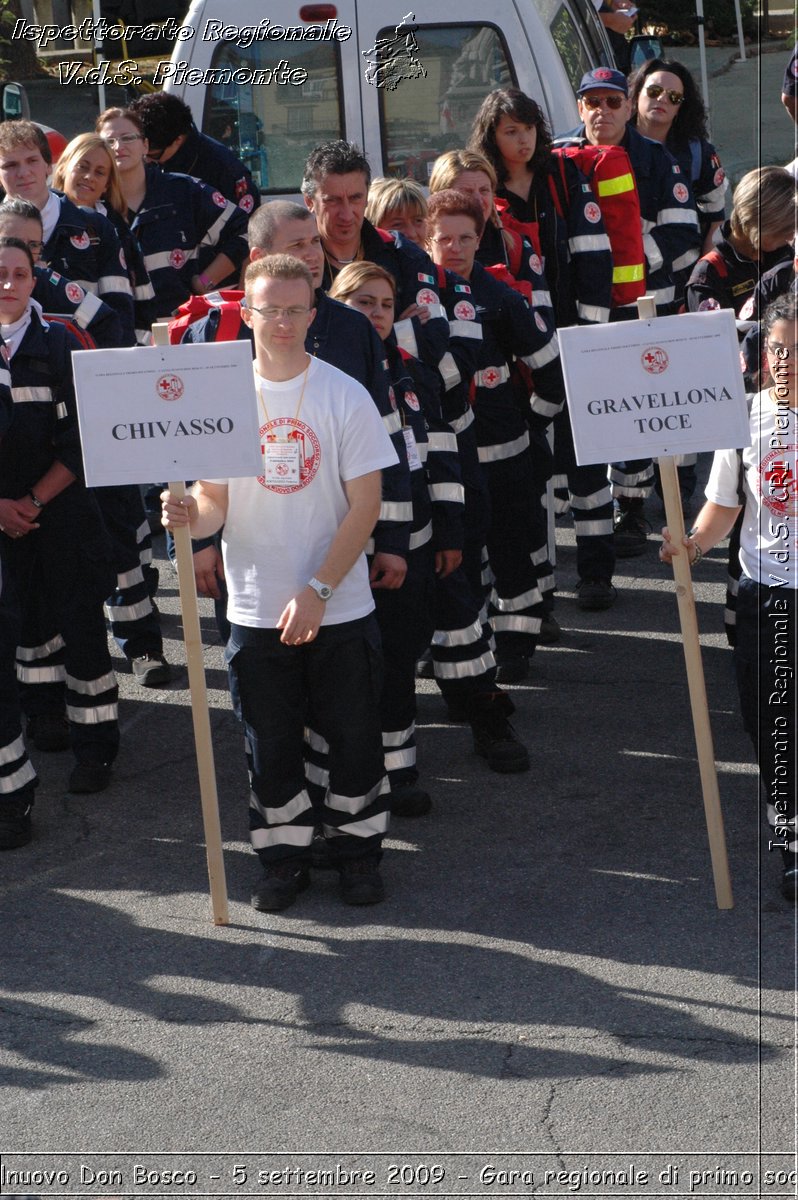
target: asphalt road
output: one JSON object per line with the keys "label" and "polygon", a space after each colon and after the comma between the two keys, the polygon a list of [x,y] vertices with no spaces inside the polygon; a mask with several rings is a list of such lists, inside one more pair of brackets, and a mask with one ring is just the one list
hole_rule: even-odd
{"label": "asphalt road", "polygon": [[[4,1169],[64,1171],[70,1182],[38,1188],[39,1195],[99,1194],[78,1169],[120,1171],[113,1195],[331,1195],[360,1189],[260,1184],[256,1173],[281,1167],[372,1167],[383,1184],[363,1185],[370,1195],[685,1195],[758,1195],[756,1150],[788,1152],[793,1145],[794,916],[779,895],[777,861],[758,862],[761,828],[755,775],[737,711],[730,656],[720,627],[724,564],[720,550],[708,555],[696,581],[703,653],[735,899],[730,912],[715,905],[673,588],[654,553],[620,564],[618,604],[605,614],[582,614],[576,606],[573,538],[567,523],[558,528],[561,644],[538,650],[529,682],[514,688],[518,729],[533,751],[530,774],[498,777],[472,754],[467,729],[447,723],[433,684],[419,684],[420,762],[436,806],[428,818],[393,823],[384,864],[389,899],[368,911],[343,907],[333,877],[317,872],[311,889],[285,915],[256,915],[247,902],[258,867],[246,841],[246,776],[210,612],[201,602],[231,914],[229,927],[213,927],[210,917],[186,676],[161,691],[144,693],[122,672],[122,751],[109,792],[92,798],[65,794],[69,755],[40,756],[34,844],[3,856],[0,907],[3,941],[0,1025],[6,1049],[1,1119]],[[175,580],[163,563],[161,605],[171,662],[183,657]],[[133,1167],[196,1170],[196,1186],[135,1185]],[[633,1185],[557,1183],[557,1172],[631,1170],[639,1172]],[[440,1167],[443,1183],[388,1183],[389,1166]],[[532,1170],[534,1183],[480,1184],[480,1168]],[[656,1182],[669,1163],[680,1167],[682,1184]],[[717,1187],[718,1172],[737,1170],[739,1187]],[[711,1173],[689,1194],[683,1187],[691,1171]],[[233,1166],[246,1167],[247,1183],[233,1181]],[[794,1195],[776,1184],[760,1194]],[[766,1159],[788,1171],[790,1159]]]}

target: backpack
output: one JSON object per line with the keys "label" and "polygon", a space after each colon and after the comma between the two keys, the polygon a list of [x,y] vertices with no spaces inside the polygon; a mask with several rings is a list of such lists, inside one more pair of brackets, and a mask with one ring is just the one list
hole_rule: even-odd
{"label": "backpack", "polygon": [[96,349],[96,343],[92,335],[78,325],[69,315],[61,314],[43,313],[43,319],[50,325],[60,325],[69,331],[80,344],[81,349]]}
{"label": "backpack", "polygon": [[169,340],[171,345],[180,344],[185,332],[189,326],[205,317],[213,310],[219,311],[219,322],[213,340],[218,342],[235,340],[238,336],[241,323],[241,302],[244,292],[232,289],[223,289],[199,296],[192,296],[177,309],[176,316],[169,321]]}
{"label": "backpack", "polygon": [[[552,153],[555,160],[548,178],[554,202],[561,216],[565,217],[569,204],[564,158],[570,158],[579,168],[591,187],[600,211],[610,243],[613,263],[612,306],[619,307],[633,304],[646,290],[645,254],[643,248],[642,225],[639,195],[631,163],[625,149],[615,146],[587,146],[555,147]],[[584,209],[590,220],[590,204]]]}
{"label": "backpack", "polygon": [[[536,254],[542,258],[539,224],[537,221],[522,221],[512,213],[509,202],[501,197],[494,197],[494,205],[499,215],[502,229],[512,237],[512,245],[508,249],[508,259],[511,272],[515,275],[520,267],[522,250],[520,239],[525,238],[530,242]],[[510,259],[515,259],[515,266]]]}

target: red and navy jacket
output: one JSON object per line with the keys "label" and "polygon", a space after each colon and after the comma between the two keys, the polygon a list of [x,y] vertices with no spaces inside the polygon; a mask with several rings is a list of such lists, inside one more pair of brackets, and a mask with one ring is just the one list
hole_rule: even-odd
{"label": "red and navy jacket", "polygon": [[[485,257],[494,259],[493,264],[486,266],[478,260],[475,264],[496,281],[512,289],[525,305],[529,320],[533,321],[537,336],[543,339],[532,352],[508,351],[507,357],[510,376],[529,425],[545,429],[564,405],[564,392],[555,327],[555,315],[540,257],[526,238],[521,239],[517,231],[511,230],[511,237],[520,241],[520,252],[509,256],[503,234],[494,226],[485,227],[492,230],[485,249]],[[542,372],[540,389],[535,384],[534,362]],[[462,317],[471,305],[461,303],[456,311]],[[522,309],[517,309],[518,316],[523,325]],[[549,367],[549,361],[556,361],[556,368]]]}
{"label": "red and navy jacket", "polygon": [[523,224],[537,219],[539,245],[533,250],[542,263],[542,270],[550,287],[557,325],[602,323],[608,320],[611,304],[613,261],[610,244],[592,189],[577,165],[569,158],[563,157],[565,200],[560,214],[555,199],[555,181],[551,171],[560,169],[553,158],[548,172],[533,180],[529,203],[505,188],[498,188],[497,196],[507,207],[512,218]]}
{"label": "red and navy jacket", "polygon": [[55,462],[62,463],[76,479],[52,499],[37,518],[43,528],[20,541],[8,538],[3,553],[26,555],[32,549],[30,541],[49,531],[48,551],[71,557],[81,556],[90,576],[96,580],[99,570],[100,596],[107,595],[116,574],[110,562],[113,548],[101,515],[97,495],[85,486],[72,372],[71,352],[83,348],[70,330],[59,323],[44,324],[33,307],[29,325],[9,365],[13,411],[10,426],[0,440],[0,477],[3,495],[17,499],[29,493]]}
{"label": "red and navy jacket", "polygon": [[[683,282],[699,255],[701,240],[695,204],[689,178],[664,146],[642,136],[631,124],[627,124],[621,147],[626,150],[633,168],[639,196],[646,266],[647,290],[655,294],[657,306],[661,314],[671,312],[680,300]],[[584,124],[576,129],[553,140],[555,146],[587,145]]]}
{"label": "red and navy jacket", "polygon": [[690,180],[696,204],[702,241],[707,235],[710,225],[725,220],[725,194],[728,187],[728,180],[714,145],[709,140],[696,138],[678,142],[669,137],[665,145],[678,162],[684,175]]}
{"label": "red and navy jacket", "polygon": [[558,411],[565,399],[557,337],[552,318],[545,317],[548,310],[531,310],[520,293],[494,277],[485,267],[475,261],[468,284],[469,292],[458,292],[460,299],[458,316],[460,320],[480,321],[481,336],[477,342],[477,363],[470,390],[480,462],[488,462],[515,456],[528,448],[531,419],[529,392],[523,389],[513,371],[514,362],[518,358],[532,374],[535,394]]}
{"label": "red and navy jacket", "polygon": [[[405,441],[401,431],[401,420],[390,398],[386,357],[383,345],[367,318],[361,313],[327,296],[318,288],[315,297],[316,315],[308,330],[305,345],[307,352],[338,368],[362,384],[369,392],[383,420],[400,462],[382,470],[382,499],[380,515],[367,549],[368,553],[389,553],[405,557],[408,553],[412,516],[411,490]],[[197,343],[248,338],[252,342],[252,331],[240,320],[227,323],[234,297],[243,298],[243,293],[228,293],[224,306],[215,305],[213,292],[193,302],[205,301],[212,307],[206,316],[188,326],[182,338],[183,342]]]}
{"label": "red and navy jacket", "polygon": [[158,316],[169,316],[192,294],[190,280],[199,273],[220,253],[225,254],[234,264],[237,273],[249,254],[246,235],[247,217],[244,211],[226,200],[222,193],[197,182],[189,176],[162,171],[151,163],[145,166],[147,185],[144,200],[131,220],[131,229],[142,249],[145,266],[155,292],[155,303]]}
{"label": "red and navy jacket", "polygon": [[462,549],[464,542],[464,492],[460,467],[457,437],[442,415],[439,374],[389,341],[385,345],[392,396],[401,421],[403,437],[410,431],[416,446],[419,463],[410,473],[413,514],[410,542],[411,551],[431,542],[434,550]]}
{"label": "red and navy jacket", "polygon": [[[11,386],[10,373],[4,356],[0,356],[0,440],[9,428],[13,415],[13,403],[11,393]],[[3,590],[0,582],[0,592]]]}
{"label": "red and navy jacket", "polygon": [[798,294],[798,277],[792,260],[785,260],[769,270],[762,276],[753,294],[740,311],[739,316],[742,320],[757,322],[746,334],[741,346],[741,361],[748,391],[759,391],[762,386],[762,368],[767,366],[762,360],[760,329],[759,318],[775,299],[787,293]]}
{"label": "red and navy jacket", "polygon": [[85,291],[80,285],[65,279],[58,273],[37,264],[34,269],[35,282],[32,297],[41,306],[45,313],[61,314],[67,316],[90,335],[96,346],[102,348],[116,348],[133,343],[125,340],[125,334],[118,313],[92,292]]}
{"label": "red and navy jacket", "polygon": [[[397,288],[396,311],[398,315],[415,303],[430,309],[430,319],[423,325],[416,317],[395,321],[394,332],[397,345],[436,369],[448,347],[448,326],[437,291],[435,268],[429,255],[397,231],[388,231],[377,228],[364,219],[361,234],[361,244],[364,258],[383,267],[395,278]],[[326,290],[331,286],[333,274],[328,260],[321,286]]]}
{"label": "red and navy jacket", "polygon": [[155,293],[144,262],[144,257],[138,242],[123,217],[111,207],[107,207],[104,214],[114,227],[121,242],[127,267],[127,272],[133,295],[134,305],[136,342],[141,345],[151,345],[152,325],[157,317],[155,302]]}
{"label": "red and navy jacket", "polygon": [[232,203],[238,206],[248,215],[261,204],[261,195],[248,168],[230,149],[215,139],[199,131],[193,124],[186,140],[165,165],[166,171],[188,175],[220,192]]}
{"label": "red and navy jacket", "polygon": [[55,228],[42,249],[41,262],[87,291],[95,294],[118,313],[122,323],[127,345],[134,345],[134,304],[123,248],[111,223],[98,212],[78,207],[65,196],[59,194],[60,213]]}
{"label": "red and navy jacket", "polygon": [[757,285],[763,274],[782,263],[792,264],[794,250],[788,244],[774,251],[764,253],[759,260],[752,260],[738,253],[729,241],[730,225],[727,221],[721,229],[721,239],[712,249],[696,263],[688,282],[686,290],[686,304],[688,311],[697,312],[723,308],[733,308],[736,315],[740,315],[746,303],[754,294]]}
{"label": "red and navy jacket", "polygon": [[31,321],[10,363],[13,418],[9,432],[0,445],[0,476],[3,494],[12,498],[24,496],[57,461],[61,463],[80,480],[84,476],[71,365],[71,352],[83,347],[65,326],[58,324],[44,325],[36,310],[31,308]]}

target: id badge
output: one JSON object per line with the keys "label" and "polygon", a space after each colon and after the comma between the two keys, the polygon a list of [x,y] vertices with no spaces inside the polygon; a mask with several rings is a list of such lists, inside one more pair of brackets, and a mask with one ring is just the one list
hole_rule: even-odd
{"label": "id badge", "polygon": [[418,446],[412,428],[408,427],[403,427],[402,432],[406,443],[408,464],[410,471],[422,469],[423,465],[418,452]]}
{"label": "id badge", "polygon": [[264,480],[268,483],[291,484],[300,484],[300,448],[297,442],[268,442],[263,444],[264,466]]}

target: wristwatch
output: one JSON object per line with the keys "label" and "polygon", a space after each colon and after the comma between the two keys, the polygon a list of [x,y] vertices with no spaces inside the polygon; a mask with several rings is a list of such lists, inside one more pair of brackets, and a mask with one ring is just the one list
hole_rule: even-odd
{"label": "wristwatch", "polygon": [[307,583],[316,593],[321,600],[326,602],[333,596],[334,592],[333,588],[329,585],[320,581],[320,580],[313,576]]}

